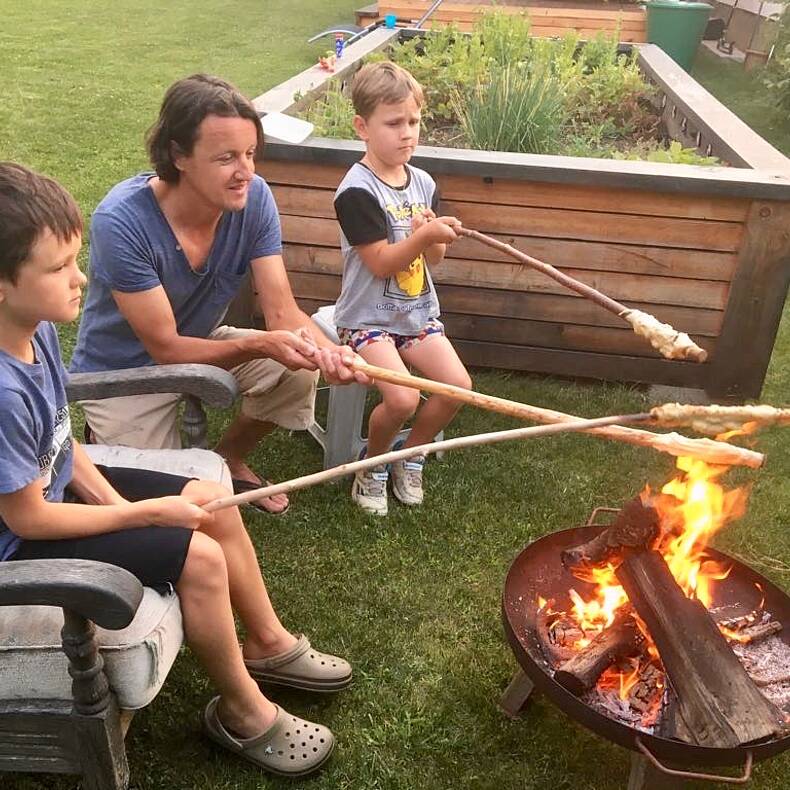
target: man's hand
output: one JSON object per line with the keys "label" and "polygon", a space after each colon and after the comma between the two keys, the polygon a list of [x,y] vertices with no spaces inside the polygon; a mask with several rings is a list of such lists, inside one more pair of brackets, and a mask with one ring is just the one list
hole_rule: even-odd
{"label": "man's hand", "polygon": [[368,376],[361,372],[354,369],[353,365],[356,354],[348,346],[338,346],[320,347],[316,345],[308,329],[302,328],[297,332],[306,342],[313,343],[313,352],[312,359],[327,383],[332,384],[342,384],[359,383],[367,386],[372,383]]}
{"label": "man's hand", "polygon": [[302,369],[317,370],[318,366],[313,359],[315,345],[309,335],[305,336],[301,331],[295,332],[288,330],[274,330],[259,333],[255,340],[255,345],[261,356],[273,359],[292,371]]}

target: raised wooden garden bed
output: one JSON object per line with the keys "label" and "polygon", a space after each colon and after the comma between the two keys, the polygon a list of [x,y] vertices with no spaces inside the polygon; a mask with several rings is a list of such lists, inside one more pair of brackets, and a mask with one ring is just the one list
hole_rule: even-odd
{"label": "raised wooden garden bed", "polygon": [[[659,383],[706,390],[712,397],[748,398],[760,394],[790,280],[790,162],[707,93],[655,45],[643,45],[638,54],[641,69],[661,90],[664,118],[672,137],[731,163],[731,167],[704,168],[680,165],[420,147],[413,163],[431,172],[440,184],[445,212],[457,215],[468,226],[497,237],[564,270],[626,304],[645,310],[689,333],[711,353],[705,364],[662,360],[614,316],[496,252],[468,240],[458,241],[434,273],[447,330],[467,364],[611,380]],[[269,144],[258,170],[272,186],[281,214],[287,266],[296,296],[307,312],[336,300],[340,287],[339,231],[333,209],[333,192],[347,168],[363,154],[359,142],[311,138],[301,145]],[[260,110],[296,111],[319,94],[330,76],[314,67],[254,100]],[[378,29],[347,49],[339,76],[349,76],[366,54],[396,40],[401,32]],[[293,93],[303,96],[297,108]]]}
{"label": "raised wooden garden bed", "polygon": [[[491,11],[494,7],[502,13],[517,14],[528,13],[531,23],[531,33],[538,37],[562,36],[570,30],[576,30],[582,38],[590,38],[600,31],[612,33],[619,28],[621,42],[646,42],[646,15],[643,7],[628,3],[570,0],[510,0],[502,3],[481,2],[477,0],[445,0],[431,16],[425,26],[455,24],[463,31],[468,31],[483,13]],[[431,0],[382,0],[374,5],[376,13],[373,17],[369,6],[358,12],[362,24],[372,19],[383,18],[387,14],[394,14],[400,24],[410,25],[419,20],[433,4]]]}

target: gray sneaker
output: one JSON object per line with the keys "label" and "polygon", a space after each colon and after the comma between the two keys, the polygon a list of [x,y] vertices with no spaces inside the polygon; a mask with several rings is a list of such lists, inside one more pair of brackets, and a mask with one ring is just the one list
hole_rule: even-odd
{"label": "gray sneaker", "polygon": [[387,489],[388,472],[386,466],[381,465],[368,470],[355,473],[351,494],[352,498],[363,510],[374,515],[386,516],[388,512]]}
{"label": "gray sneaker", "polygon": [[406,460],[397,461],[391,464],[392,484],[393,492],[398,500],[405,505],[418,505],[423,503],[423,486],[422,479],[425,456],[419,455]]}

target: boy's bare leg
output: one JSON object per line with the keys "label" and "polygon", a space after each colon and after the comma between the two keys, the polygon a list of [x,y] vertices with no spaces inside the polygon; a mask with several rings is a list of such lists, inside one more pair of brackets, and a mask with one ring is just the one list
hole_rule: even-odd
{"label": "boy's bare leg", "polygon": [[[263,483],[245,462],[246,457],[254,450],[260,440],[271,433],[276,427],[274,423],[256,420],[243,414],[238,414],[221,438],[214,450],[225,459],[231,473],[232,477],[254,483]],[[288,506],[289,500],[286,494],[278,494],[271,497],[260,500],[271,513],[278,513],[282,511]]]}
{"label": "boy's bare leg", "polygon": [[[419,403],[419,391],[404,387],[377,381],[376,385],[382,396],[382,401],[371,412],[368,425],[368,441],[367,456],[371,457],[389,451],[393,441],[403,425],[414,413]],[[378,341],[367,345],[360,350],[360,356],[371,364],[397,371],[408,372],[394,344],[388,341]]]}
{"label": "boy's bare leg", "polygon": [[[230,603],[241,619],[247,632],[244,648],[244,658],[256,659],[277,654],[289,649],[296,643],[296,638],[288,632],[279,620],[270,601],[253,545],[245,528],[238,508],[228,508],[216,512],[212,520],[202,531],[218,544],[224,556],[227,572]],[[181,493],[201,504],[229,494],[223,486],[206,481],[194,481],[188,483]]]}
{"label": "boy's bare leg", "polygon": [[220,715],[224,724],[242,737],[252,737],[267,729],[276,719],[276,707],[263,695],[245,667],[238,644],[231,604],[228,582],[228,571],[222,547],[207,535],[197,531],[193,536],[181,576],[176,587],[179,596],[187,642],[195,653],[221,695]]}
{"label": "boy's bare leg", "polygon": [[[414,367],[425,377],[437,381],[458,386],[467,389],[471,389],[472,383],[469,375],[449,340],[445,336],[433,335],[414,346],[401,352],[404,362]],[[435,436],[449,424],[462,404],[445,396],[431,395],[418,411],[409,436],[404,443],[404,447],[410,447],[432,442]]]}

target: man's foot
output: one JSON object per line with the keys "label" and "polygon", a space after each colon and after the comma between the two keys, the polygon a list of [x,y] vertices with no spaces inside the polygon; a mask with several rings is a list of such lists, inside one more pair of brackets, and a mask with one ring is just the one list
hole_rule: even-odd
{"label": "man's foot", "polygon": [[352,498],[363,510],[374,515],[386,516],[388,512],[387,489],[388,472],[384,464],[365,471],[357,472],[353,481],[351,494]]}
{"label": "man's foot", "polygon": [[398,500],[405,505],[418,505],[423,503],[423,485],[422,481],[425,456],[419,455],[406,460],[396,461],[391,464],[392,486],[393,492]]}
{"label": "man's foot", "polygon": [[[269,485],[269,481],[262,480],[243,462],[234,461],[225,458],[233,480],[238,481],[242,485],[234,486],[234,490],[238,489],[236,493],[240,492],[243,487],[248,489],[245,484],[257,487]],[[290,505],[287,495],[283,493],[257,500],[253,504],[268,513],[276,515],[284,513]]]}

